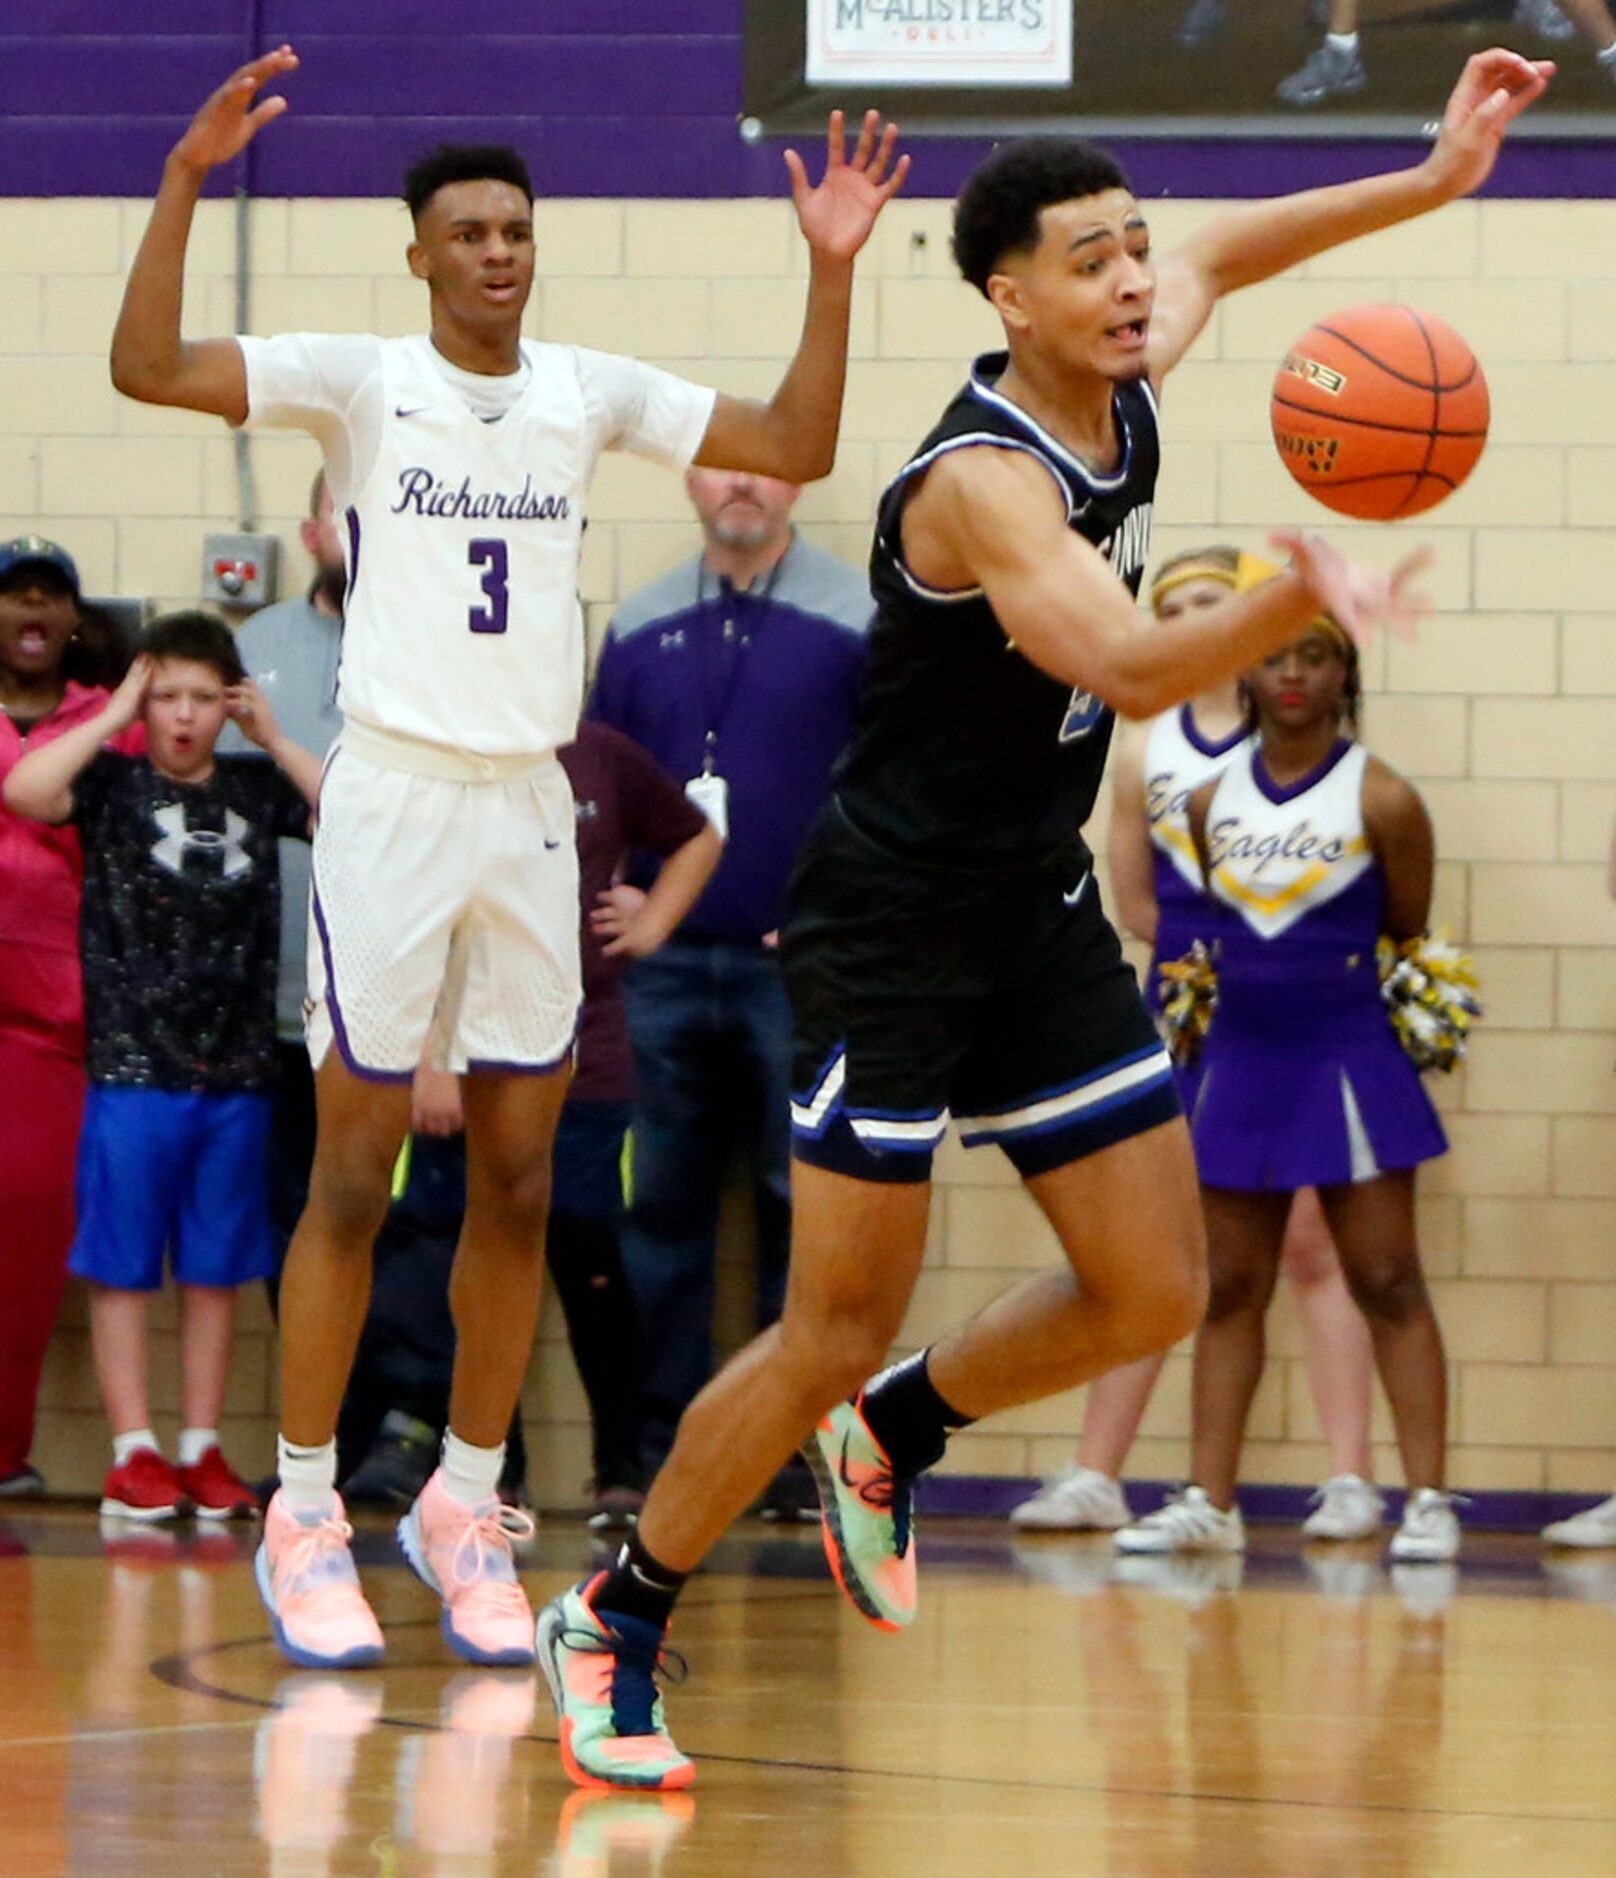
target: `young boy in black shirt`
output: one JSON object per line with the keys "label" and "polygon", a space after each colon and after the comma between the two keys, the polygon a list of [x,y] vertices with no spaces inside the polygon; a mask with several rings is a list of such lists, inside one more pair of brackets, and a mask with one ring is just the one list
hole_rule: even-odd
{"label": "young boy in black shirt", "polygon": [[[81,929],[90,1088],[79,1149],[77,1229],[69,1269],[89,1282],[93,1354],[115,1453],[104,1487],[103,1513],[142,1520],[171,1519],[188,1500],[199,1517],[221,1519],[252,1510],[254,1498],[219,1451],[218,1434],[238,1287],[273,1270],[265,1185],[267,1124],[274,1065],[276,964],[279,938],[278,837],[307,835],[321,775],[317,757],[286,739],[245,671],[229,627],[206,613],[169,614],[149,627],[130,672],[100,715],[20,760],[4,784],[7,807],[41,821],[76,823],[86,857]],[[146,1357],[146,1294],[161,1287],[165,1246],[181,1293],[182,1429],[177,1469],[162,1454],[150,1426]],[[269,756],[215,754],[214,744],[229,717]],[[129,757],[102,746],[139,717],[146,727],[147,754]]]}

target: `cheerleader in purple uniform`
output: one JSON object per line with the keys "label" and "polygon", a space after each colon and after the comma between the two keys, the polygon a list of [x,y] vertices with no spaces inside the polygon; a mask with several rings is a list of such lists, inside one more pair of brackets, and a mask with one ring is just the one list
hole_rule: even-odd
{"label": "cheerleader in purple uniform", "polygon": [[[1159,961],[1180,958],[1208,934],[1208,905],[1188,819],[1188,802],[1196,789],[1250,747],[1245,704],[1234,681],[1154,719],[1122,729],[1114,760],[1108,859],[1117,913],[1130,933],[1153,944],[1145,991],[1154,1012],[1162,1007]],[[1371,1350],[1367,1328],[1346,1287],[1316,1196],[1308,1189],[1295,1195],[1281,1257],[1303,1328],[1310,1384],[1332,1466],[1302,1531],[1311,1539],[1357,1539],[1378,1530],[1385,1505],[1370,1480]],[[1110,1371],[1089,1386],[1075,1463],[1009,1514],[1018,1529],[1043,1531],[1116,1530],[1132,1517],[1119,1478],[1166,1357],[1157,1355]],[[1162,565],[1151,588],[1151,608],[1158,621],[1196,616],[1273,573],[1271,566],[1232,547],[1216,546],[1182,553]],[[1198,1064],[1177,1071],[1186,1114],[1193,1114]]]}
{"label": "cheerleader in purple uniform", "polygon": [[1118,1534],[1118,1546],[1131,1551],[1238,1550],[1244,1542],[1234,1487],[1244,1423],[1264,1365],[1264,1323],[1293,1194],[1316,1186],[1352,1293],[1368,1322],[1409,1488],[1405,1517],[1390,1547],[1394,1560],[1448,1560],[1459,1550],[1459,1525],[1444,1487],[1446,1374],[1441,1338],[1421,1270],[1414,1224],[1414,1168],[1446,1150],[1444,1135],[1415,1070],[1397,1042],[1381,1000],[1375,953],[1380,934],[1400,940],[1423,933],[1429,909],[1434,852],[1429,820],[1416,790],[1354,741],[1359,690],[1356,649],[1331,623],[1325,622],[1247,675],[1258,742],[1191,797],[1189,818],[1215,909],[1219,1002],[1203,1053],[1191,1124],[1209,1234],[1212,1299],[1195,1347],[1192,1484],[1161,1511]]}

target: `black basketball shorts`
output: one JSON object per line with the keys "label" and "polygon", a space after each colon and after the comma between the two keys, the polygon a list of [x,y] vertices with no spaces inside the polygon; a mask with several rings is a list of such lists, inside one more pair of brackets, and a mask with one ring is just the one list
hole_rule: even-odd
{"label": "black basketball shorts", "polygon": [[857,831],[834,801],[812,826],[793,876],[781,958],[794,1013],[792,1128],[794,1155],[807,1163],[875,1183],[928,1180],[932,1155],[953,1119],[965,1145],[998,1144],[1025,1178],[1044,1173],[1156,1126],[1181,1113],[1170,1063],[1102,907],[1089,850],[1079,838],[1034,865],[984,870],[924,865],[892,853]]}

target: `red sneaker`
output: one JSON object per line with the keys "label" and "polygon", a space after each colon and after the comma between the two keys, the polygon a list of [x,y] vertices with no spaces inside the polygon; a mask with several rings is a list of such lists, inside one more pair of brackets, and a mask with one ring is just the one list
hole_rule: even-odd
{"label": "red sneaker", "polygon": [[157,1521],[176,1517],[182,1496],[179,1476],[166,1459],[154,1449],[140,1448],[122,1465],[111,1468],[105,1477],[100,1511],[103,1515],[130,1520]]}
{"label": "red sneaker", "polygon": [[254,1514],[258,1509],[255,1495],[231,1467],[218,1445],[206,1449],[196,1465],[178,1467],[177,1476],[181,1490],[191,1502],[196,1518],[207,1520],[222,1520]]}

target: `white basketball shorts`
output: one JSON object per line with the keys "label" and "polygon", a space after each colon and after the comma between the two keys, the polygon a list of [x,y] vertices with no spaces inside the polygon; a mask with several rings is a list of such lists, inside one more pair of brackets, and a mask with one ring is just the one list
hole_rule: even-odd
{"label": "white basketball shorts", "polygon": [[537,1073],[555,1068],[572,1049],[581,995],[579,947],[580,908],[573,795],[565,772],[554,756],[519,763],[405,745],[350,724],[327,760],[315,833],[308,956],[310,1056],[318,1068],[333,1041],[350,1071],[366,1079],[403,1082],[413,1075],[431,1033],[434,1064],[460,1072],[484,1070]]}

